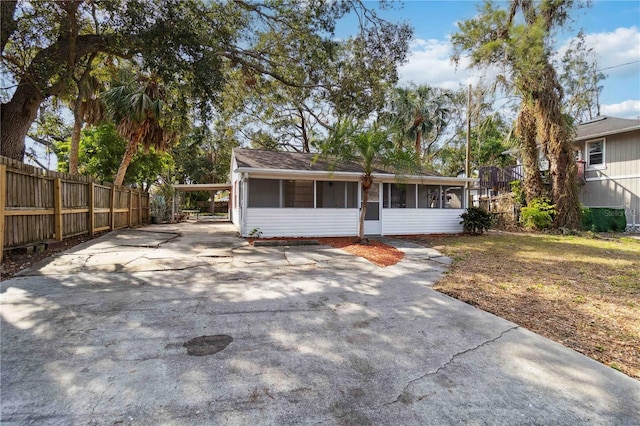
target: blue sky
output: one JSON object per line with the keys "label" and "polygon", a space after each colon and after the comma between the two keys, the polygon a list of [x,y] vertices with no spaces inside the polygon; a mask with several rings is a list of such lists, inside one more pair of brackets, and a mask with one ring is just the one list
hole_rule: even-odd
{"label": "blue sky", "polygon": [[[604,89],[600,100],[603,114],[631,118],[640,118],[640,1],[629,1],[595,0],[590,8],[574,9],[572,28],[555,35],[560,51],[582,28],[587,36],[587,42],[596,52],[598,65],[608,77],[603,83]],[[414,28],[414,40],[412,44],[412,53],[407,64],[401,68],[401,84],[413,83],[453,88],[475,82],[481,74],[479,70],[456,69],[450,62],[451,48],[448,37],[457,30],[457,22],[471,18],[477,14],[477,8],[481,1],[445,1],[415,0],[404,2],[403,7],[379,12],[381,16],[390,21],[408,21]],[[353,26],[353,21],[346,20],[337,28],[338,36],[346,35]],[[366,5],[376,8],[377,2],[371,1]]]}

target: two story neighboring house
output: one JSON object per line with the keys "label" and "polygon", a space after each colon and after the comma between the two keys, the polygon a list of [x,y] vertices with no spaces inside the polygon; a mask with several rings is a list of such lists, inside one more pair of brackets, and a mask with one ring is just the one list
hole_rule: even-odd
{"label": "two story neighboring house", "polygon": [[628,230],[640,231],[640,120],[618,118],[605,116],[601,116],[593,120],[578,125],[574,146],[581,171],[582,185],[580,189],[580,201],[587,207],[612,207],[625,209]]}

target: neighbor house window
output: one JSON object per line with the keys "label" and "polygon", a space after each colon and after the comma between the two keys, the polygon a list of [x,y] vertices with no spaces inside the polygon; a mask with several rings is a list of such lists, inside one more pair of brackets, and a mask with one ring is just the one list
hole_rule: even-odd
{"label": "neighbor house window", "polygon": [[587,160],[587,164],[589,167],[596,168],[603,167],[605,163],[604,162],[604,151],[605,145],[604,140],[597,140],[591,141],[586,143]]}
{"label": "neighbor house window", "polygon": [[283,181],[284,203],[284,207],[309,208],[314,208],[314,181],[288,180]]}

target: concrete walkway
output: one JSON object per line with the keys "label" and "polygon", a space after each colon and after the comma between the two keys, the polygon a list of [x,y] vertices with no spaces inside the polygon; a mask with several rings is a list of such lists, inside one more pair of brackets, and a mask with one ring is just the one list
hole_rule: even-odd
{"label": "concrete walkway", "polygon": [[1,284],[1,421],[8,424],[203,424],[441,425],[446,424],[640,424],[640,382],[495,316],[433,291],[429,286],[444,272],[450,260],[431,250],[396,240],[387,240],[407,253],[403,262],[388,268],[378,268],[365,260],[325,246],[249,247],[227,223],[195,222],[114,232],[58,255]]}

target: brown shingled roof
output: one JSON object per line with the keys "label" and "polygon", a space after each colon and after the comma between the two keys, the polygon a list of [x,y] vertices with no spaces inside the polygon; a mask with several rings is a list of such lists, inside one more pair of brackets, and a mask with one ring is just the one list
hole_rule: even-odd
{"label": "brown shingled roof", "polygon": [[[288,170],[345,172],[362,173],[362,167],[356,163],[352,162],[333,162],[320,156],[314,163],[317,154],[309,153],[286,152],[280,151],[271,151],[237,148],[234,151],[238,167],[277,170]],[[393,174],[393,172],[388,171],[380,167],[376,167],[373,173],[382,173]],[[436,174],[425,174],[423,175],[437,176]]]}
{"label": "brown shingled roof", "polygon": [[577,126],[577,134],[575,140],[577,141],[610,134],[622,133],[633,130],[640,129],[640,120],[602,116],[593,120],[581,124]]}

